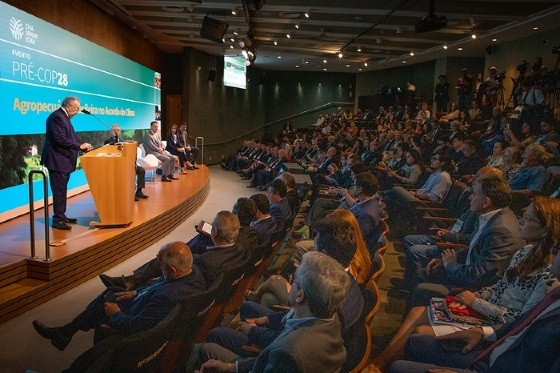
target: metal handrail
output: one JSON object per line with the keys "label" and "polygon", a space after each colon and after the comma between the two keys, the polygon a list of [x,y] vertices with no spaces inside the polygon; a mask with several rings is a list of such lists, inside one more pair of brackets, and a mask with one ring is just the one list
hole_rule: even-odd
{"label": "metal handrail", "polygon": [[195,147],[198,147],[198,140],[201,139],[201,164],[204,164],[204,137],[198,136],[200,137],[196,137],[195,142]]}
{"label": "metal handrail", "polygon": [[332,106],[343,106],[352,105],[352,102],[331,102],[309,109],[303,111],[295,114],[266,123],[263,125],[252,130],[230,139],[220,142],[213,143],[209,143],[208,146],[212,146],[225,144],[239,139],[244,138],[252,133],[256,132],[262,129],[275,124],[281,122],[288,120],[304,115],[319,111]]}
{"label": "metal handrail", "polygon": [[31,254],[29,259],[37,259],[35,247],[35,231],[34,208],[33,178],[33,174],[39,174],[43,176],[44,209],[45,227],[45,257],[44,261],[47,262],[51,261],[50,254],[49,219],[48,194],[47,175],[43,170],[33,170],[28,173],[29,195],[30,223]]}

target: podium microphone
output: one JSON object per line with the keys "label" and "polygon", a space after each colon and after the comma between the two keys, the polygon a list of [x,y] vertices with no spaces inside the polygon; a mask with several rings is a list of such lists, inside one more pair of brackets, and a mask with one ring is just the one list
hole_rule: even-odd
{"label": "podium microphone", "polygon": [[109,129],[111,129],[111,126],[110,126],[103,121],[97,116],[89,111],[90,110],[82,109],[81,108],[81,112],[87,115],[90,115],[94,117],[95,118],[106,127]]}

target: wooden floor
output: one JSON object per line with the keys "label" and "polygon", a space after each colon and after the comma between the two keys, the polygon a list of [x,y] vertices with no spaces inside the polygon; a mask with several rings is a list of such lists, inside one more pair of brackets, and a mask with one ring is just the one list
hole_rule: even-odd
{"label": "wooden floor", "polygon": [[36,249],[37,259],[27,259],[30,255],[30,247],[29,214],[0,224],[0,322],[10,319],[78,285],[110,268],[144,249],[179,225],[199,207],[208,195],[210,172],[204,165],[199,170],[191,171],[176,181],[165,183],[158,181],[148,182],[144,191],[151,198],[135,202],[134,221],[127,228],[116,228],[94,229],[89,227],[89,222],[99,220],[96,214],[93,200],[89,191],[68,199],[67,216],[77,218],[78,222],[71,231],[50,230],[50,241],[65,243],[59,247],[50,246],[51,261],[45,262],[44,218],[42,209],[35,212]]}

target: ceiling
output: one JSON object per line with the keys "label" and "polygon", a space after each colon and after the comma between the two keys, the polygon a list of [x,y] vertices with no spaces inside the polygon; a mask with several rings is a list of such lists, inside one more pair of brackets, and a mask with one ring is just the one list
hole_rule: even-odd
{"label": "ceiling", "polygon": [[[435,0],[435,14],[447,16],[448,27],[437,31],[416,33],[413,26],[428,13],[429,0],[268,0],[260,10],[249,8],[248,13],[254,25],[257,54],[255,67],[274,70],[335,71],[356,72],[386,68],[425,61],[444,56],[483,56],[487,46],[558,28],[560,1],[519,1]],[[203,2],[172,0],[88,0],[105,11],[124,22],[150,40],[165,53],[180,53],[184,47],[191,47],[216,55],[242,55],[238,41],[247,35],[248,26],[241,0],[201,0]],[[228,23],[229,27],[223,45],[200,37],[200,26],[205,15]]]}

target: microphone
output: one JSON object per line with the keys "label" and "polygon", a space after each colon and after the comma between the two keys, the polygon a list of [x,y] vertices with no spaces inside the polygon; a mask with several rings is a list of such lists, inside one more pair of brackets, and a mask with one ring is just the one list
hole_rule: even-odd
{"label": "microphone", "polygon": [[90,115],[94,117],[101,123],[106,127],[109,129],[111,129],[111,126],[110,126],[103,121],[97,116],[89,111],[90,110],[82,109],[81,108],[81,112],[87,115]]}

